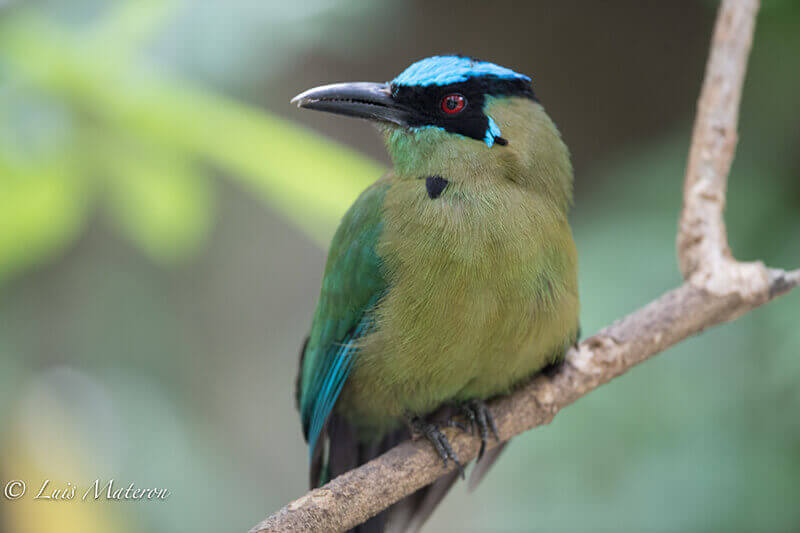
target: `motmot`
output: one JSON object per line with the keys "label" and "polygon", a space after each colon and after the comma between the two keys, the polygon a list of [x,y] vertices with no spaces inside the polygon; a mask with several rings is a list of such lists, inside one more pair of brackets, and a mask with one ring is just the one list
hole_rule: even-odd
{"label": "motmot", "polygon": [[409,436],[429,440],[446,465],[452,460],[459,468],[358,527],[358,531],[417,530],[454,483],[462,467],[442,428],[450,424],[479,433],[482,442],[478,464],[481,477],[500,453],[501,444],[483,454],[488,439],[497,438],[496,426],[485,401],[510,391],[550,365],[559,363],[579,335],[577,271],[577,253],[568,219],[573,193],[573,171],[567,146],[535,94],[531,77],[493,63],[454,54],[418,60],[388,83],[340,83],[309,89],[291,100],[299,107],[370,120],[380,128],[393,168],[364,191],[344,215],[330,245],[320,294],[309,335],[302,349],[297,387],[297,401],[310,458],[310,480],[313,488],[373,458]]}

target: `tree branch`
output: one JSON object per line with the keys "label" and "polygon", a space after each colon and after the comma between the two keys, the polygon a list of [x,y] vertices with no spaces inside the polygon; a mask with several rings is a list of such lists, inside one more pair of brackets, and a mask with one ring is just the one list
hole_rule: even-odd
{"label": "tree branch", "polygon": [[[685,283],[591,337],[567,354],[564,366],[552,376],[538,376],[520,390],[491,404],[502,441],[551,421],[558,411],[639,363],[681,341],[708,328],[736,318],[800,285],[800,270],[789,272],[765,267],[762,263],[741,263],[734,260],[729,250],[723,217],[728,173],[734,156],[739,105],[759,0],[724,0],[718,15],[697,113],[685,179],[684,202],[677,241],[679,261]],[[251,532],[302,531],[342,531],[355,526],[446,473],[438,456],[425,441],[407,441],[368,463],[341,476],[295,500],[253,528]],[[449,430],[447,435],[459,457],[467,461],[476,457],[479,447],[478,438]]]}

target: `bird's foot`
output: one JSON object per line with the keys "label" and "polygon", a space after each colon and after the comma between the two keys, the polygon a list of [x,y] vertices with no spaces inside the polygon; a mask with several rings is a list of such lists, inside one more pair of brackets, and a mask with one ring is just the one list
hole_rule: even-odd
{"label": "bird's foot", "polygon": [[[460,473],[463,480],[465,477],[464,470],[458,458],[449,441],[442,431],[439,423],[430,422],[418,416],[408,416],[407,421],[412,433],[412,438],[419,438],[424,437],[431,443],[442,460],[445,468],[447,467],[449,459],[453,461]],[[459,423],[452,423],[448,421],[445,425],[458,427],[466,431],[466,426]]]}
{"label": "bird's foot", "polygon": [[552,377],[560,371],[561,371],[565,364],[566,359],[563,357],[561,357],[556,360],[551,362],[541,369],[539,373],[547,377]]}
{"label": "bird's foot", "polygon": [[[479,461],[484,454],[490,431],[496,440],[499,442],[499,437],[497,427],[491,411],[483,400],[475,399],[459,405],[460,414],[466,419],[469,433],[474,435],[476,428],[481,440],[481,445],[478,457]],[[468,429],[464,428],[465,432]]]}

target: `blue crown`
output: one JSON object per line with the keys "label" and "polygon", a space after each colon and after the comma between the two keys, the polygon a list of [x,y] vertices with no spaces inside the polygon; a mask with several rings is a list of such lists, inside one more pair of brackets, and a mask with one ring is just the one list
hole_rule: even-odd
{"label": "blue crown", "polygon": [[531,81],[531,78],[490,62],[478,61],[468,57],[458,56],[434,56],[415,62],[390,82],[395,85],[412,86],[446,85],[466,81],[471,78],[483,76],[490,76],[501,79],[513,79]]}

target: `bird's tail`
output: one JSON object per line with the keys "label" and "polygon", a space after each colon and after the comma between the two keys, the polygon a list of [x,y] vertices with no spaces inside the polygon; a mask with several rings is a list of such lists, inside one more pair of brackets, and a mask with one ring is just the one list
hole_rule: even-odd
{"label": "bird's tail", "polygon": [[[332,479],[377,457],[411,436],[407,427],[402,427],[387,434],[378,442],[367,444],[358,441],[355,428],[340,416],[333,414],[330,418],[325,431],[327,438],[327,447],[319,445],[312,461],[311,476],[312,488],[326,483]],[[351,533],[402,533],[419,531],[458,479],[459,474],[457,470],[447,474],[432,484],[422,488],[351,530]],[[469,488],[473,489],[480,481],[502,451],[504,443],[487,452],[476,465],[470,477]]]}
{"label": "bird's tail", "polygon": [[[396,506],[406,505],[405,522],[396,521],[403,524],[401,529],[393,529],[387,528],[387,531],[398,532],[418,532],[441,502],[457,480],[460,474],[457,469],[400,502]],[[474,490],[495,462],[507,444],[506,441],[487,451],[475,464],[469,478],[468,491]],[[395,511],[399,519],[400,515],[399,511]]]}
{"label": "bird's tail", "polygon": [[[327,448],[319,444],[312,460],[311,477],[312,488],[323,484],[334,478],[375,458],[410,437],[409,429],[402,427],[387,434],[378,442],[368,444],[358,441],[356,432],[352,425],[334,413],[329,420],[325,431],[327,438]],[[398,502],[350,531],[350,533],[399,533],[413,531],[418,531],[458,478],[458,472],[453,472]]]}

